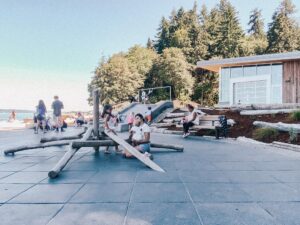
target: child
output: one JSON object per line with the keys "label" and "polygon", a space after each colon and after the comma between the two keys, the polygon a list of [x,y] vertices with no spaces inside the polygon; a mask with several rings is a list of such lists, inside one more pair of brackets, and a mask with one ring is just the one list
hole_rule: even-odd
{"label": "child", "polygon": [[[112,114],[112,106],[108,104],[104,106],[103,111],[101,115],[101,116],[104,120],[104,128],[109,132],[114,132],[112,133],[116,134],[115,130],[117,125],[117,117],[113,115]],[[109,146],[107,146],[105,151],[103,153],[110,154],[109,150]],[[115,147],[115,151],[118,152],[120,152],[117,145]]]}
{"label": "child", "polygon": [[128,115],[127,120],[127,122],[128,124],[129,129],[130,131],[133,125],[134,119],[134,112],[132,112]]}
{"label": "child", "polygon": [[147,123],[150,124],[152,120],[152,108],[150,107],[148,107],[148,109],[145,114],[145,118]]}

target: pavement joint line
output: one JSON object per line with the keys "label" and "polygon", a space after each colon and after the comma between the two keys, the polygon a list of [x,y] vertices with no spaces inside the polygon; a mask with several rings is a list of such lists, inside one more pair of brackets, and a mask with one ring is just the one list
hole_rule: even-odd
{"label": "pavement joint line", "polygon": [[[46,179],[48,179],[46,178],[44,179],[43,179],[40,181],[31,186],[23,191],[14,196],[2,204],[6,204],[13,199],[17,197],[28,190],[34,187],[35,186],[39,185],[37,184],[43,184],[41,182]],[[31,184],[30,182],[29,184]]]}
{"label": "pavement joint line", "polygon": [[62,202],[62,207],[52,216],[46,224],[46,225],[50,223],[58,214],[62,211],[66,204],[68,204],[71,199],[87,184],[85,183],[83,184],[82,184],[80,188],[72,195],[63,203]]}
{"label": "pavement joint line", "polygon": [[184,183],[181,177],[181,174],[179,173],[178,175],[180,180],[181,180],[182,183],[185,189],[185,190],[187,193],[194,209],[198,217],[199,221],[201,224],[201,225],[205,225],[204,224],[203,220],[201,216],[198,212],[196,208],[195,204],[187,187],[185,183],[185,181]]}
{"label": "pavement joint line", "polygon": [[128,203],[126,207],[125,216],[124,215],[123,225],[126,225],[127,220],[127,216],[129,207],[132,200],[132,199],[134,188],[135,187],[138,175],[138,171],[136,171],[136,174],[134,182],[132,188],[130,195],[130,197]]}

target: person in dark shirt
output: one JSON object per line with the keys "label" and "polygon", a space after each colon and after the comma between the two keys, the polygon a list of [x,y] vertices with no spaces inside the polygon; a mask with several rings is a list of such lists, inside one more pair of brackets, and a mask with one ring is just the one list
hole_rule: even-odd
{"label": "person in dark shirt", "polygon": [[45,134],[46,130],[45,128],[46,126],[46,114],[47,110],[43,100],[40,100],[37,106],[36,117],[36,122],[35,133],[38,133],[38,130],[41,125],[42,127],[42,129]]}
{"label": "person in dark shirt", "polygon": [[63,124],[62,119],[62,115],[61,111],[64,107],[63,103],[60,101],[58,96],[54,96],[54,100],[52,104],[53,114],[53,120],[55,121],[56,127],[56,131],[58,132],[60,127],[62,133],[63,132],[64,132],[62,125]]}

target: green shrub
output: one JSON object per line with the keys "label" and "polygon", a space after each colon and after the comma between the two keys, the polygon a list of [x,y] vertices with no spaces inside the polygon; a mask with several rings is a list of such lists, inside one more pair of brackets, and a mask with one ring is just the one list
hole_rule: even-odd
{"label": "green shrub", "polygon": [[278,137],[279,133],[276,129],[272,128],[258,128],[253,131],[253,137],[254,139],[259,141],[270,142],[274,140]]}
{"label": "green shrub", "polygon": [[296,143],[298,140],[298,135],[295,129],[291,128],[289,131],[289,142],[292,143]]}
{"label": "green shrub", "polygon": [[300,121],[300,110],[296,111],[295,111],[290,114],[290,118],[295,121]]}

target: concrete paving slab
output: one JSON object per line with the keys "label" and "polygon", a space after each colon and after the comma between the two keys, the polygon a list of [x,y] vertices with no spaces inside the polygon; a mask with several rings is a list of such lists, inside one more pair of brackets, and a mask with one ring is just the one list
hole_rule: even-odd
{"label": "concrete paving slab", "polygon": [[299,183],[300,181],[300,171],[273,171],[269,172],[273,177],[281,182],[295,182]]}
{"label": "concrete paving slab", "polygon": [[300,163],[299,163],[292,161],[273,161],[269,162],[258,162],[252,163],[253,167],[257,170],[268,171],[300,171]]}
{"label": "concrete paving slab", "polygon": [[196,171],[192,170],[194,171],[179,171],[180,176],[183,182],[189,183],[198,182],[207,182],[209,183],[214,182],[212,183],[219,182],[230,182],[229,178],[227,177],[226,176],[223,171]]}
{"label": "concrete paving slab", "polygon": [[70,202],[75,203],[113,203],[117,202],[120,203],[124,203],[129,202],[130,197],[133,185],[132,183],[104,183],[102,184],[86,184],[70,201]]}
{"label": "concrete paving slab", "polygon": [[0,181],[1,183],[1,179],[10,175],[14,173],[15,172],[0,172]]}
{"label": "concrete paving slab", "polygon": [[4,203],[11,199],[12,198],[23,192],[28,189],[32,186],[34,185],[30,184],[0,184],[0,203]]}
{"label": "concrete paving slab", "polygon": [[156,202],[162,202],[166,203],[175,202],[190,202],[190,200],[183,184],[181,183],[137,183],[134,187],[133,193],[132,196],[132,202],[140,202],[145,203],[149,202],[151,203]]}
{"label": "concrete paving slab", "polygon": [[39,163],[22,170],[22,171],[27,172],[49,172],[55,165],[55,163],[50,163],[46,162],[44,163]]}
{"label": "concrete paving slab", "polygon": [[216,170],[229,171],[251,171],[256,169],[253,167],[253,163],[247,162],[213,162],[212,164],[218,169]]}
{"label": "concrete paving slab", "polygon": [[127,203],[94,203],[92,204],[66,204],[60,212],[50,221],[48,225],[56,225],[60,224],[67,225],[85,225],[83,224],[90,225],[122,225],[125,217],[127,207]]}
{"label": "concrete paving slab", "polygon": [[22,172],[17,172],[5,178],[1,179],[0,178],[0,183],[31,183],[33,184],[38,183],[47,178],[48,177],[47,172],[24,172],[20,171]]}
{"label": "concrete paving slab", "polygon": [[255,184],[238,184],[240,188],[251,196],[251,200],[254,201],[276,202],[277,201],[300,201],[300,194],[295,190],[284,184],[278,183],[257,183]]}
{"label": "concrete paving slab", "polygon": [[185,225],[201,225],[201,223],[194,208],[191,203],[132,203],[129,205],[126,222],[126,225]]}
{"label": "concrete paving slab", "polygon": [[137,175],[136,183],[180,183],[181,181],[177,171],[168,171],[165,173],[158,173],[154,171],[139,171]]}
{"label": "concrete paving slab", "polygon": [[14,163],[18,163],[19,161],[23,163],[41,163],[47,160],[48,159],[52,157],[50,156],[35,156],[29,155],[31,156],[25,156],[21,158],[16,159],[14,162]]}
{"label": "concrete paving slab", "polygon": [[184,170],[191,171],[189,170],[200,171],[214,171],[218,169],[212,164],[213,163],[207,162],[197,161],[193,159],[187,160],[181,159],[180,161],[176,161],[175,163],[177,171],[178,170]]}
{"label": "concrete paving slab", "polygon": [[251,197],[237,185],[230,183],[187,183],[186,185],[193,201],[196,202],[220,203],[227,202],[247,202],[251,200]]}
{"label": "concrete paving slab", "polygon": [[137,172],[135,171],[117,171],[119,172],[113,171],[105,171],[101,170],[92,176],[88,181],[88,183],[127,183],[131,183],[135,182]]}
{"label": "concrete paving slab", "polygon": [[62,171],[56,179],[52,179],[48,178],[48,177],[41,182],[41,183],[56,184],[80,184],[85,183],[97,172],[93,171]]}
{"label": "concrete paving slab", "polygon": [[227,171],[225,172],[224,172],[227,178],[228,177],[229,178],[231,182],[236,183],[275,183],[279,181],[270,175],[269,171]]}
{"label": "concrete paving slab", "polygon": [[211,204],[205,203],[206,204],[201,203],[197,203],[196,208],[199,214],[203,221],[203,225],[237,225],[241,224],[252,225],[279,225],[280,223],[271,215],[257,204],[253,203],[209,203]]}
{"label": "concrete paving slab", "polygon": [[275,219],[281,223],[279,224],[288,225],[299,225],[300,217],[300,202],[281,202],[279,203],[261,203],[262,208],[266,209]]}
{"label": "concrete paving slab", "polygon": [[0,207],[1,220],[1,224],[6,225],[42,225],[47,224],[50,220],[59,210],[62,206],[61,204],[6,204]]}
{"label": "concrete paving slab", "polygon": [[37,163],[21,163],[21,161],[17,163],[17,162],[15,163],[11,161],[12,162],[1,164],[0,167],[0,171],[8,171],[15,172],[20,171],[24,169],[28,168],[36,164]]}
{"label": "concrete paving slab", "polygon": [[13,199],[8,202],[10,203],[66,203],[79,189],[82,185],[80,184],[39,184],[34,186],[28,190],[22,193]]}

